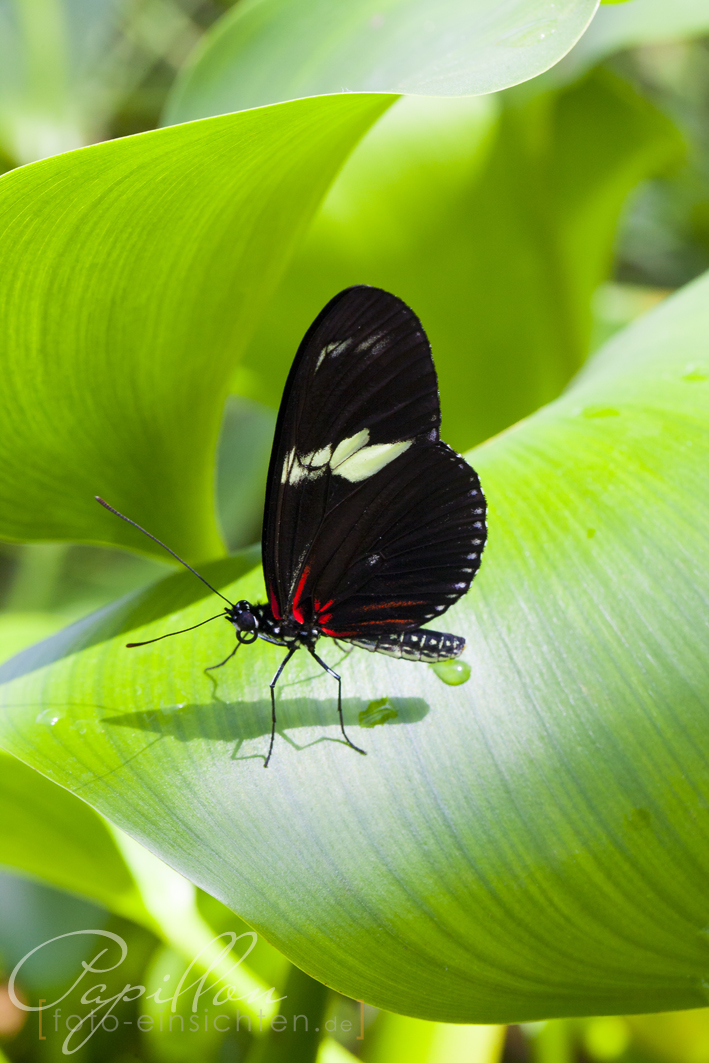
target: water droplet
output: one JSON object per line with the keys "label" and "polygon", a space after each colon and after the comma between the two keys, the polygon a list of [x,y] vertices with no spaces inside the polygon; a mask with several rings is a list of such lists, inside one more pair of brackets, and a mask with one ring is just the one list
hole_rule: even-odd
{"label": "water droplet", "polygon": [[557,19],[539,19],[526,25],[499,39],[496,43],[506,47],[524,47],[540,43],[554,33],[558,27]]}
{"label": "water droplet", "polygon": [[470,665],[460,660],[452,659],[446,661],[438,662],[430,666],[437,676],[448,685],[460,685],[468,681],[470,677],[471,671]]}
{"label": "water droplet", "polygon": [[398,712],[390,703],[388,697],[383,697],[369,703],[367,709],[359,713],[359,726],[371,728],[385,723],[389,720],[398,717]]}
{"label": "water droplet", "polygon": [[46,709],[36,716],[36,724],[43,724],[49,726],[53,726],[59,722],[62,718],[61,713],[54,709]]}
{"label": "water droplet", "polygon": [[619,416],[620,414],[618,410],[614,408],[597,405],[598,406],[593,405],[584,408],[582,411],[583,416],[590,418],[597,418]]}
{"label": "water droplet", "polygon": [[181,710],[185,708],[187,704],[185,701],[181,703],[173,703],[162,705],[153,713],[145,713],[143,714],[148,720],[153,719],[158,715],[168,716],[180,713]]}

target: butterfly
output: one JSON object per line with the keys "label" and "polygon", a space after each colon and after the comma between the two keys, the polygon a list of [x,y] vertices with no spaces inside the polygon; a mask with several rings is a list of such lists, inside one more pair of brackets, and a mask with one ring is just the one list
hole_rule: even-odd
{"label": "butterfly", "polygon": [[206,670],[223,667],[241,645],[262,639],[287,650],[270,684],[272,716],[270,742],[264,766],[270,763],[276,734],[276,684],[295,651],[303,649],[337,682],[339,727],[347,744],[362,754],[344,730],[341,678],[315,651],[323,636],[395,658],[432,663],[458,657],[466,646],[464,638],[420,626],[440,616],[468,590],[480,564],[487,536],[485,499],[476,472],[440,438],[440,401],[430,346],[419,319],[402,300],[380,289],[362,285],[343,290],[328,303],[309,328],[296,353],[282,396],[268,474],[261,549],[268,603],[230,602],[169,548],[97,496],[99,503],[155,540],[225,600],[227,607],[222,614],[235,629],[237,643],[224,660]]}

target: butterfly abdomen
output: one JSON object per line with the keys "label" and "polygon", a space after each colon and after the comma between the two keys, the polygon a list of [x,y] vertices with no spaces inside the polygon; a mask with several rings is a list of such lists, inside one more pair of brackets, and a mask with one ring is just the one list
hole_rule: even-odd
{"label": "butterfly abdomen", "polygon": [[373,652],[377,652],[393,657],[412,661],[433,663],[454,658],[460,655],[465,647],[465,639],[451,634],[422,629],[416,629],[398,633],[393,633],[373,638],[350,638],[346,640],[353,645]]}

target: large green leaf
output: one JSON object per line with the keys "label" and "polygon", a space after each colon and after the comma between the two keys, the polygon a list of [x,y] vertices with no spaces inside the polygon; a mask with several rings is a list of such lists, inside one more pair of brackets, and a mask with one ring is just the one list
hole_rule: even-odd
{"label": "large green leaf", "polygon": [[3,754],[0,759],[0,865],[40,878],[52,884],[94,900],[115,912],[154,927],[138,891],[105,822],[95,811],[68,792],[37,773],[16,758]]}
{"label": "large green leaf", "polygon": [[558,74],[563,77],[578,76],[579,72],[619,50],[640,45],[679,41],[709,33],[709,5],[703,0],[676,0],[672,4],[662,0],[633,0],[630,4],[599,9],[587,31],[561,65]]}
{"label": "large green leaf", "polygon": [[[446,615],[446,627],[467,637],[471,680],[462,686],[445,686],[430,669],[354,651],[347,657],[330,644],[322,652],[343,672],[345,722],[369,755],[358,756],[338,739],[333,681],[298,654],[279,688],[279,735],[269,771],[262,769],[270,723],[268,682],[283,654],[265,643],[242,649],[224,670],[205,676],[201,666],[221,660],[234,637],[222,621],[140,650],[125,650],[126,607],[101,614],[92,645],[88,621],[75,638],[60,634],[3,666],[1,742],[8,750],[82,796],[188,877],[225,901],[305,970],[350,995],[422,1018],[471,1022],[698,1007],[705,1003],[709,956],[706,894],[709,781],[706,709],[708,700],[709,502],[707,491],[709,380],[709,277],[703,277],[606,345],[562,398],[472,453],[490,501],[490,540],[473,592]],[[148,638],[209,617],[215,602],[203,600],[136,629]],[[135,613],[136,623],[176,602],[174,576],[153,590],[152,613]],[[261,597],[261,575],[256,569],[231,587],[231,596]],[[384,696],[397,714],[375,728],[366,707]]]}
{"label": "large green leaf", "polygon": [[431,339],[441,387],[444,439],[461,450],[496,433],[557,396],[587,356],[590,344],[592,296],[610,270],[616,223],[628,192],[643,178],[658,171],[683,149],[672,123],[618,79],[600,71],[576,86],[529,101],[505,98],[497,126],[490,100],[401,99],[365,137],[339,175],[285,276],[243,359],[261,385],[260,397],[276,406],[297,342],[322,305],[342,287],[365,281],[395,292],[416,309]]}
{"label": "large green leaf", "polygon": [[[194,886],[106,820],[80,798],[52,782],[15,757],[0,752],[0,866],[97,902],[112,912],[138,922],[168,942],[183,964],[197,958],[197,966],[206,971],[224,943],[213,943],[217,933],[199,913]],[[0,616],[0,659],[8,658],[8,651],[30,643],[57,627],[57,617],[50,613],[4,615]],[[261,1011],[272,1012],[275,1008],[265,996],[269,987],[243,962],[235,966],[230,958],[217,962],[216,977],[222,976],[238,989],[242,1008],[255,1019]],[[253,551],[204,567],[217,585],[251,567],[257,552]],[[173,592],[179,596],[168,604],[189,602],[203,594],[203,585],[183,580],[172,581]],[[132,594],[129,615],[137,608],[144,616],[157,614],[151,593]],[[229,930],[239,921],[233,918]]]}
{"label": "large green leaf", "polygon": [[343,5],[321,0],[243,0],[208,33],[176,84],[165,115],[168,122],[184,121],[299,97],[338,92],[376,92],[444,96],[472,95],[492,92],[532,78],[558,61],[582,34],[597,7],[597,0],[512,0],[504,5],[491,0],[353,0]]}
{"label": "large green leaf", "polygon": [[0,224],[3,268],[0,283],[0,343],[3,353],[3,385],[0,391],[0,536],[9,539],[68,539],[120,544],[147,551],[160,549],[95,504],[93,495],[102,494],[184,555],[205,557],[222,551],[214,516],[214,456],[229,375],[296,242],[346,154],[392,99],[370,95],[312,99],[152,132],[97,145],[18,169],[0,178]]}

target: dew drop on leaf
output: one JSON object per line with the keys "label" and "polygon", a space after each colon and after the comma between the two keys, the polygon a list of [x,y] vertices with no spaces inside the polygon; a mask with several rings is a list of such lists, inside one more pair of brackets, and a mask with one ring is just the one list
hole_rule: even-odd
{"label": "dew drop on leaf", "polygon": [[38,724],[42,724],[50,726],[53,726],[61,720],[61,714],[54,709],[44,709],[36,718],[35,722]]}
{"label": "dew drop on leaf", "polygon": [[449,685],[461,685],[469,680],[471,672],[470,665],[463,661],[451,659],[446,661],[438,662],[430,666],[437,676],[444,682]]}
{"label": "dew drop on leaf", "polygon": [[524,47],[540,43],[557,31],[558,24],[556,19],[540,19],[528,24],[498,40],[496,44],[508,47]]}

